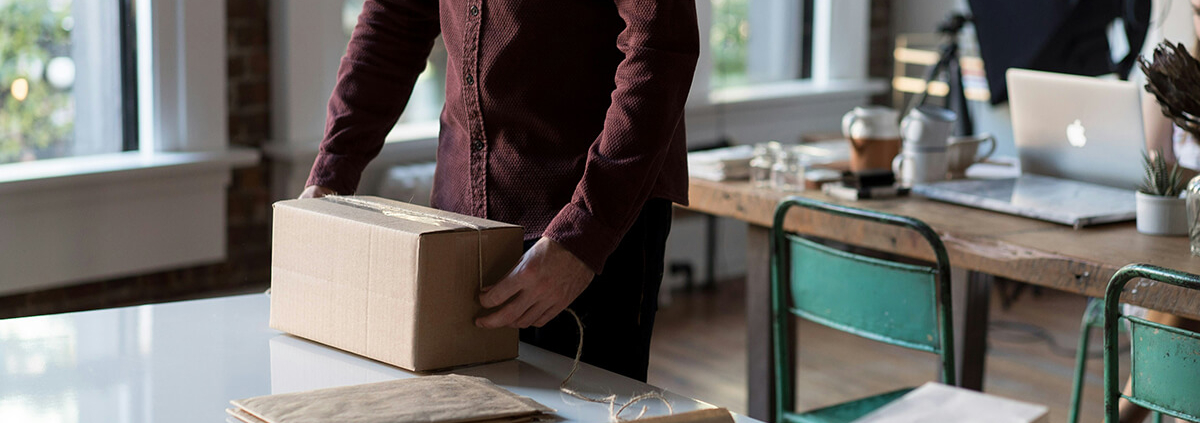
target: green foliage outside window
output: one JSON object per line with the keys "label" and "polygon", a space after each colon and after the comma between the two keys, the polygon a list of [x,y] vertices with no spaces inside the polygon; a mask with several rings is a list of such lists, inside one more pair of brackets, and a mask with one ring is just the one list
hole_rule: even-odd
{"label": "green foliage outside window", "polygon": [[733,86],[742,84],[746,81],[747,55],[747,43],[750,33],[748,16],[750,0],[712,0],[712,12],[713,22],[710,43],[713,56],[713,71],[711,85],[716,88]]}
{"label": "green foliage outside window", "polygon": [[70,0],[0,0],[0,164],[66,155],[73,132],[74,105],[69,87],[54,87],[45,76],[47,66],[54,57],[70,57],[70,31],[72,24]]}

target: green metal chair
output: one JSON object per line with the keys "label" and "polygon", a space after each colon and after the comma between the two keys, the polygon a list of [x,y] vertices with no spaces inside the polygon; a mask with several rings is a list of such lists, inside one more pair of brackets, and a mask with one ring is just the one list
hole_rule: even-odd
{"label": "green metal chair", "polygon": [[[1093,329],[1103,329],[1104,316],[1103,309],[1104,303],[1102,299],[1090,298],[1082,318],[1079,341],[1076,357],[1076,361],[1070,408],[1067,423],[1078,423],[1082,405],[1082,393],[1087,371],[1087,363],[1089,356],[1090,335]],[[1154,422],[1163,423],[1161,414],[1156,412],[1154,416]],[[1125,326],[1119,326],[1120,332],[1125,332]]]}
{"label": "green metal chair", "polygon": [[[1118,402],[1123,397],[1131,402],[1154,412],[1193,421],[1200,421],[1200,334],[1182,329],[1153,322],[1138,317],[1121,315],[1119,307],[1120,296],[1126,283],[1135,278],[1142,278],[1200,291],[1200,276],[1144,264],[1131,264],[1118,270],[1108,284],[1104,301],[1104,381],[1106,422],[1116,423],[1119,417]],[[1132,395],[1123,395],[1119,377],[1118,348],[1118,331],[1122,319],[1129,322],[1130,338],[1130,375],[1132,382]]]}
{"label": "green metal chair", "polygon": [[[791,197],[782,201],[776,209],[771,244],[771,261],[772,329],[775,355],[776,421],[788,423],[815,422],[848,422],[875,410],[913,389],[908,388],[802,413],[795,411],[792,357],[789,328],[792,315],[872,340],[936,354],[940,357],[942,383],[956,385],[950,299],[950,267],[945,247],[936,233],[926,224],[916,219],[831,204],[799,197]],[[861,255],[832,248],[786,232],[783,228],[785,216],[791,207],[801,207],[820,212],[911,229],[919,234],[928,242],[937,259],[934,267],[906,264]]]}
{"label": "green metal chair", "polygon": [[1103,301],[1090,298],[1082,318],[1078,348],[1076,354],[1076,361],[1068,423],[1078,423],[1082,400],[1083,383],[1086,376],[1086,372],[1091,329],[1103,327]]}

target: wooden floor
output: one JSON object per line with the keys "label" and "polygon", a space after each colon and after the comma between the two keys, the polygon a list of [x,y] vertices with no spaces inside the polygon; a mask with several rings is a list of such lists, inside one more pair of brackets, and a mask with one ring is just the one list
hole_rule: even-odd
{"label": "wooden floor", "polygon": [[[715,292],[701,290],[673,295],[673,303],[660,309],[656,323],[650,363],[649,382],[657,386],[739,412],[746,411],[746,342],[744,312],[744,281],[723,282]],[[997,299],[992,306],[985,391],[1006,397],[1043,404],[1050,407],[1051,422],[1065,422],[1067,417],[1080,318],[1086,304],[1085,298],[1046,289],[1040,296],[1025,295],[1008,310],[1003,310]],[[936,378],[936,363],[933,355],[887,346],[809,323],[801,323],[797,405],[803,409],[826,405],[907,386],[913,386]],[[1097,330],[1092,334],[1094,359],[1089,359],[1082,422],[1098,422],[1102,420],[1101,334]]]}

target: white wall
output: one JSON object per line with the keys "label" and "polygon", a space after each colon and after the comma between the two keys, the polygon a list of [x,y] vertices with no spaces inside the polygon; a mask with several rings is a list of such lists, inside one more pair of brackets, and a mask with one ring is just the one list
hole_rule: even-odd
{"label": "white wall", "polygon": [[892,0],[892,16],[891,23],[893,35],[907,33],[931,33],[935,31],[937,26],[947,15],[950,11],[956,8],[965,9],[965,0]]}

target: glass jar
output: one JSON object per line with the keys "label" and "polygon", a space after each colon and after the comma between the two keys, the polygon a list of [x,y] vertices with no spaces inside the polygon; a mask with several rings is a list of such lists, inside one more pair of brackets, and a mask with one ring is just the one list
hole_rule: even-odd
{"label": "glass jar", "polygon": [[807,158],[796,145],[786,149],[782,149],[772,169],[772,184],[775,189],[786,192],[799,192],[805,190],[805,179],[804,175],[807,170]]}
{"label": "glass jar", "polygon": [[772,184],[772,168],[777,159],[778,152],[780,149],[780,144],[776,142],[768,142],[754,145],[753,156],[750,164],[750,178],[753,186],[760,188],[770,188]]}
{"label": "glass jar", "polygon": [[1186,205],[1188,220],[1188,230],[1190,242],[1190,249],[1192,254],[1200,257],[1200,174],[1189,181],[1186,190]]}

